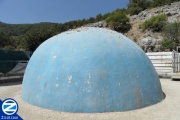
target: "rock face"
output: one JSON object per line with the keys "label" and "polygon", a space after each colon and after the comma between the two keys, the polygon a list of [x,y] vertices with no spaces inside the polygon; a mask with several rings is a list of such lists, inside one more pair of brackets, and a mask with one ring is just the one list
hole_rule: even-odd
{"label": "rock face", "polygon": [[[132,26],[131,30],[126,33],[125,35],[133,40],[144,50],[146,51],[144,52],[151,52],[160,51],[158,43],[162,40],[162,38],[161,33],[155,33],[148,31],[143,32],[139,27],[143,22],[149,19],[153,16],[155,16],[159,14],[166,14],[168,18],[168,22],[172,23],[170,22],[180,21],[180,2],[175,2],[170,5],[166,5],[161,7],[153,8],[154,9],[145,10],[141,12],[137,15],[131,16],[129,16],[130,20],[130,22]],[[147,37],[147,34],[151,33],[150,37]]]}
{"label": "rock face", "polygon": [[149,32],[145,34],[141,37],[143,38],[140,38],[137,42],[137,43],[144,51],[145,52],[158,52],[160,47],[158,44],[158,40],[153,37],[153,33],[151,32]]}
{"label": "rock face", "polygon": [[155,104],[161,101],[164,97],[159,79],[153,65],[143,51],[133,42],[128,38],[118,32],[103,28],[86,27],[86,28],[77,29],[59,34],[49,39],[40,45],[33,54],[29,62],[24,75],[21,94],[23,99],[30,104],[50,109],[68,112],[84,112],[89,113],[123,111],[136,109]]}
{"label": "rock face", "polygon": [[[125,35],[134,41],[146,52],[155,52],[160,51],[160,45],[157,43],[162,40],[162,36],[161,33],[154,33],[150,31],[145,31],[143,32],[139,27],[143,22],[149,19],[153,16],[155,16],[161,14],[166,14],[168,18],[168,22],[172,23],[170,22],[180,21],[180,2],[176,2],[169,5],[167,5],[151,9],[147,10],[145,10],[141,12],[137,15],[129,16],[130,20],[130,23],[132,27]],[[102,28],[108,27],[106,21],[104,20],[102,21],[101,21],[94,23],[87,24],[85,27],[104,27]],[[150,36],[147,36],[147,34],[150,34]]]}
{"label": "rock face", "polygon": [[171,5],[167,5],[160,7],[155,8],[148,10],[143,11],[138,14],[139,15],[132,16],[133,19],[131,20],[139,19],[143,22],[149,19],[153,16],[160,14],[166,14],[168,17],[168,22],[171,22],[180,21],[180,2],[177,2],[173,3]]}
{"label": "rock face", "polygon": [[142,39],[138,41],[138,45],[146,52],[150,52],[154,51],[154,48],[157,48],[157,40],[155,38],[148,36],[149,37],[142,38]]}

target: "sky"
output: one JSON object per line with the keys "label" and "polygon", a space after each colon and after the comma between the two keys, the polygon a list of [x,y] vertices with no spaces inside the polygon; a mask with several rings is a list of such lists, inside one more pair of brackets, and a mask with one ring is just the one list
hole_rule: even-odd
{"label": "sky", "polygon": [[130,0],[0,0],[0,21],[6,23],[15,24],[32,23],[47,22],[62,23],[67,22],[72,20],[76,20],[85,18],[86,19],[92,17],[96,17],[96,15],[100,13],[103,14],[114,11],[118,8],[126,8],[129,1]]}

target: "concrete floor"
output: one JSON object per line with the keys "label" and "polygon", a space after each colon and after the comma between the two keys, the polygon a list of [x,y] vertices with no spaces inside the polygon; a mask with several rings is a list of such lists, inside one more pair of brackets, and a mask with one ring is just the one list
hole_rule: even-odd
{"label": "concrete floor", "polygon": [[37,107],[24,102],[21,98],[20,94],[21,88],[21,82],[0,84],[0,99],[4,100],[6,98],[13,98],[18,102],[19,108],[18,114],[24,119],[27,120],[180,120],[180,81],[172,81],[169,79],[160,79],[163,90],[166,95],[166,98],[161,102],[157,104],[147,107],[135,110],[123,112],[119,112],[101,113],[87,114],[89,113],[67,113],[50,110]]}

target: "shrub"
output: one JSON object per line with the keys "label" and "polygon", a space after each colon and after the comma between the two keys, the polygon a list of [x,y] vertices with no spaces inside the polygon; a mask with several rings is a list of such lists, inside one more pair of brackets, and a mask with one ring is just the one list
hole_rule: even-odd
{"label": "shrub", "polygon": [[140,27],[141,29],[146,30],[147,29],[148,30],[152,30],[154,32],[158,32],[162,31],[162,29],[165,23],[166,23],[167,17],[165,14],[159,14],[161,15],[154,16],[150,18],[150,19],[145,21]]}
{"label": "shrub", "polygon": [[127,10],[130,15],[136,15],[142,11],[146,9],[150,6],[151,1],[149,0],[129,0],[129,2]]}
{"label": "shrub", "polygon": [[129,22],[129,18],[126,16],[125,12],[120,10],[116,10],[116,11],[109,15],[109,16],[106,20],[106,21],[109,26],[110,27],[115,30],[123,33],[128,31],[130,28]]}
{"label": "shrub", "polygon": [[176,2],[180,1],[180,0],[153,0],[153,2],[151,2],[151,7],[156,7],[170,4],[174,2]]}
{"label": "shrub", "polygon": [[16,48],[14,46],[8,45],[6,46],[4,46],[3,49],[6,50],[14,50]]}
{"label": "shrub", "polygon": [[131,15],[136,15],[140,13],[142,10],[143,12],[143,8],[142,8],[138,6],[136,7],[132,7],[128,9],[128,13]]}
{"label": "shrub", "polygon": [[168,50],[172,51],[175,46],[175,42],[172,41],[167,39],[165,39],[161,41],[160,44],[161,45],[160,49],[163,51]]}
{"label": "shrub", "polygon": [[171,50],[177,46],[179,46],[180,44],[180,22],[173,22],[175,23],[170,23],[165,26],[164,27],[162,32],[163,38],[164,40],[160,43],[161,45],[161,49],[163,50],[167,49]]}

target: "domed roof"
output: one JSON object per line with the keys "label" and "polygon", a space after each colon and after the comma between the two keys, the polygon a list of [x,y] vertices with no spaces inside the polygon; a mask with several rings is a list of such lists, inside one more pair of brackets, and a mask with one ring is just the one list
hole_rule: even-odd
{"label": "domed roof", "polygon": [[160,82],[157,74],[152,64],[144,52],[136,44],[126,37],[117,32],[103,28],[98,28],[88,27],[86,28],[81,28],[59,34],[49,39],[39,46],[32,56],[25,71],[22,87],[22,96],[23,100],[33,105],[66,112],[103,112],[120,111],[131,110],[151,105],[159,102],[164,98]]}

